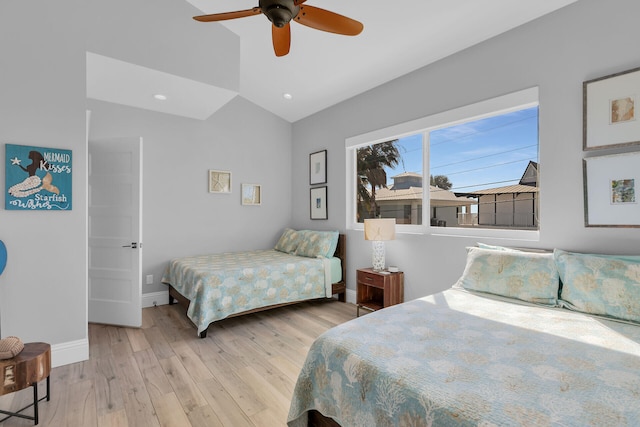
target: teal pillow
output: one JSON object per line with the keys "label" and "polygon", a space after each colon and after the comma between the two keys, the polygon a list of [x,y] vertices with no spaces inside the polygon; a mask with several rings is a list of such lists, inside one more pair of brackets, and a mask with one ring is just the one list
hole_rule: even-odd
{"label": "teal pillow", "polygon": [[558,271],[563,283],[560,299],[561,305],[571,309],[591,314],[601,315],[629,321],[640,322],[640,256],[616,256],[574,253],[556,249],[554,255]]}
{"label": "teal pillow", "polygon": [[516,251],[504,251],[472,247],[468,247],[467,252],[467,261],[462,277],[458,280],[457,285],[470,290],[488,293],[540,304],[555,306],[557,302],[559,279],[552,253],[536,253]]}
{"label": "teal pillow", "polygon": [[310,230],[303,230],[303,237],[295,252],[295,255],[314,258],[318,257],[331,258],[334,254],[338,243],[339,231],[330,231],[326,232]]}
{"label": "teal pillow", "polygon": [[303,233],[289,228],[286,228],[274,248],[275,250],[290,254],[294,254],[301,241],[303,237]]}

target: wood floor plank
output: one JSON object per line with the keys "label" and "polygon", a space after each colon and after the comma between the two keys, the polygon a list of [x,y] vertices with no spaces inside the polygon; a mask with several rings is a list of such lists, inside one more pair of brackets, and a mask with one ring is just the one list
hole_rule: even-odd
{"label": "wood floor plank", "polygon": [[148,392],[134,357],[120,359],[117,363],[118,369],[121,374],[120,386],[122,391],[123,401],[128,421],[137,427],[149,426],[150,427],[159,425],[157,417]]}
{"label": "wood floor plank", "polygon": [[163,369],[155,355],[151,349],[136,352],[134,355],[149,394],[153,402],[154,398],[159,397],[174,391]]}
{"label": "wood floor plank", "polygon": [[[184,340],[192,349],[197,356],[203,361],[211,360],[216,358],[221,350],[214,342],[214,337],[210,336],[204,339],[188,340]],[[215,341],[220,340],[217,336]]]}
{"label": "wood floor plank", "polygon": [[[330,301],[305,303],[223,320],[210,325],[207,338],[201,340],[181,307],[165,305],[143,309],[143,326],[137,329],[95,324],[89,324],[89,360],[52,369],[51,376],[51,400],[39,402],[40,425],[48,427],[112,427],[165,426],[262,427],[285,426],[292,392],[309,347],[317,336],[329,328],[355,317],[355,307],[351,304]],[[0,398],[0,409],[17,410],[32,402],[32,389],[26,389]],[[21,427],[34,425],[32,421],[16,418],[0,423],[0,427]],[[39,388],[44,393],[44,381]]]}
{"label": "wood floor plank", "polygon": [[100,415],[98,419],[98,427],[133,427],[133,424],[129,424],[125,410],[123,409],[118,411]]}
{"label": "wood floor plank", "polygon": [[197,408],[189,413],[188,416],[189,421],[192,427],[224,427],[225,425],[216,415],[210,405],[201,407]]}
{"label": "wood floor plank", "polygon": [[291,392],[284,395],[271,383],[259,374],[254,368],[250,366],[237,372],[238,377],[242,379],[247,384],[251,384],[252,388],[266,408],[279,416],[281,420],[285,420],[288,413],[288,406],[290,402],[290,398]]}
{"label": "wood floor plank", "polygon": [[275,356],[270,358],[269,362],[285,375],[295,384],[301,370],[301,366],[293,363],[288,359],[280,355]]}
{"label": "wood floor plank", "polygon": [[[263,402],[253,389],[251,384],[245,383],[237,374],[237,370],[226,369],[219,369],[220,365],[216,363],[212,370],[215,379],[222,384],[225,389],[231,396],[246,415],[251,416],[265,409],[266,409]],[[211,365],[211,360],[206,365]]]}
{"label": "wood floor plank", "polygon": [[126,331],[130,344],[134,353],[140,351],[150,348],[150,345],[146,338],[142,329],[138,328],[137,329],[131,328],[127,328]]}
{"label": "wood floor plank", "polygon": [[[198,388],[195,381],[182,363],[178,356],[170,357],[172,358],[160,360],[160,363],[172,387],[175,391],[185,412],[189,412],[198,407],[208,404]],[[212,377],[210,373],[208,377]]]}
{"label": "wood floor plank", "polygon": [[203,362],[188,344],[183,341],[178,341],[170,344],[181,363],[194,381],[199,382],[212,378],[212,374]]}
{"label": "wood floor plank", "polygon": [[281,394],[288,396],[292,395],[295,383],[289,377],[270,362],[271,354],[266,353],[262,348],[260,344],[248,339],[238,339],[236,342],[241,352],[242,356],[247,362],[248,367],[254,370],[276,390]]}
{"label": "wood floor plank", "polygon": [[89,333],[89,339],[90,357],[104,358],[112,356],[111,350],[110,339],[108,334],[106,325],[96,324],[90,324],[88,329]]}
{"label": "wood floor plank", "polygon": [[270,408],[268,408],[250,418],[254,426],[259,427],[287,426],[287,414],[283,414]]}
{"label": "wood floor plank", "polygon": [[286,415],[283,415],[272,410],[269,408],[251,417],[251,419],[255,427],[267,427],[282,426],[286,426]]}
{"label": "wood floor plank", "polygon": [[187,416],[183,410],[179,400],[175,393],[172,392],[162,396],[158,396],[154,401],[154,404],[160,425],[164,427],[190,427],[191,424]]}
{"label": "wood floor plank", "polygon": [[213,378],[204,382],[197,384],[207,401],[211,409],[223,426],[230,427],[254,427],[254,424],[220,382],[217,379]]}
{"label": "wood floor plank", "polygon": [[165,336],[162,331],[157,325],[150,328],[143,330],[146,338],[154,352],[159,360],[169,358],[175,355]]}
{"label": "wood floor plank", "polygon": [[[108,413],[124,410],[124,401],[119,378],[122,374],[117,370],[115,361],[111,358],[101,357],[92,360],[94,367],[94,386],[96,397],[96,405],[98,417],[106,416]],[[53,371],[58,370],[56,367]]]}
{"label": "wood floor plank", "polygon": [[[142,322],[141,329],[147,329],[151,327],[155,326],[155,323],[153,310],[149,309],[143,309],[142,312]],[[157,307],[152,307],[155,308]]]}
{"label": "wood floor plank", "polygon": [[61,425],[90,427],[97,426],[97,414],[96,399],[93,381],[89,379],[75,383],[70,389],[67,404],[67,411],[65,417],[65,423]]}

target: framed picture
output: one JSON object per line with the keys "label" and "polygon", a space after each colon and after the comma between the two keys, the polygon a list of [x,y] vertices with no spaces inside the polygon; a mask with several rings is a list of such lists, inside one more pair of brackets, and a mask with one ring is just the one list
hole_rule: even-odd
{"label": "framed picture", "polygon": [[310,185],[323,184],[327,182],[327,150],[323,150],[310,154]]}
{"label": "framed picture", "polygon": [[242,184],[241,188],[242,200],[242,205],[261,205],[261,186],[256,184]]}
{"label": "framed picture", "polygon": [[588,150],[619,147],[640,144],[640,121],[635,107],[640,105],[640,67],[631,70],[584,82],[583,87],[583,149]]}
{"label": "framed picture", "polygon": [[310,190],[310,219],[315,220],[324,220],[328,219],[327,210],[327,185],[322,187],[312,188]]}
{"label": "framed picture", "polygon": [[640,152],[628,153],[586,158],[583,161],[585,212],[585,227],[640,227],[640,205],[638,201],[640,194]]}
{"label": "framed picture", "polygon": [[209,193],[231,193],[231,171],[213,170],[209,170]]}
{"label": "framed picture", "polygon": [[21,210],[68,211],[72,210],[72,183],[73,161],[72,150],[43,147],[5,144],[5,210]]}

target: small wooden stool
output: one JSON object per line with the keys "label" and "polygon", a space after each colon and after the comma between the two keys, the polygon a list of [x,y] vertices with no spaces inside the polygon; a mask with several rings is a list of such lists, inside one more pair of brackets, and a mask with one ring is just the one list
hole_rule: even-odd
{"label": "small wooden stool", "polygon": [[[24,389],[30,386],[33,386],[33,403],[26,406],[16,412],[11,412],[0,410],[0,414],[4,414],[8,416],[0,420],[0,423],[13,416],[33,420],[35,425],[39,423],[38,416],[38,402],[45,400],[50,401],[50,384],[51,356],[50,345],[46,343],[37,342],[35,343],[26,343],[23,350],[16,356],[10,359],[0,360],[0,396]],[[46,396],[39,398],[38,393],[38,383],[46,378]],[[34,416],[23,415],[21,412],[32,406],[34,407]]]}

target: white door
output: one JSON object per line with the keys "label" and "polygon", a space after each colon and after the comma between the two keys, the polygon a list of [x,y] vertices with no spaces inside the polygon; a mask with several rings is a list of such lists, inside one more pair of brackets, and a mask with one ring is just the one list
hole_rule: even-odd
{"label": "white door", "polygon": [[88,317],[90,322],[137,327],[141,327],[142,319],[141,294],[141,218],[142,138],[121,138],[98,141],[89,141],[88,192],[88,265]]}

